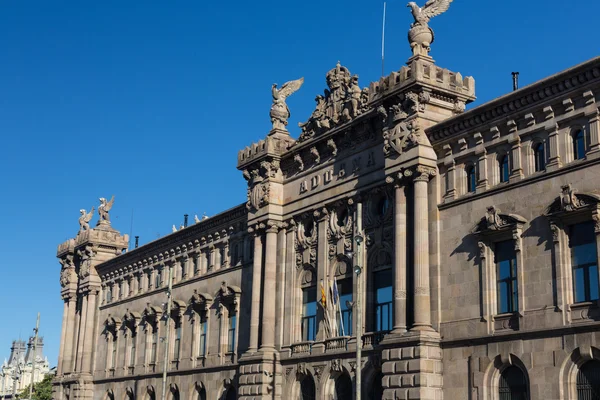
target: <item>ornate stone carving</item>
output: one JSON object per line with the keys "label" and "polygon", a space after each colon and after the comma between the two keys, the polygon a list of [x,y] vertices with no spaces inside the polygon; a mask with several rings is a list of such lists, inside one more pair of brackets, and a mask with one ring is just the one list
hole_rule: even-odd
{"label": "ornate stone carving", "polygon": [[86,245],[84,249],[77,250],[77,253],[80,259],[80,263],[79,274],[80,279],[83,279],[89,276],[91,267],[92,260],[95,254],[91,245]]}
{"label": "ornate stone carving", "polygon": [[331,371],[338,372],[342,372],[342,363],[340,359],[333,359],[331,363]]}
{"label": "ornate stone carving", "polygon": [[327,145],[328,147],[331,151],[333,157],[337,156],[338,151],[337,147],[333,138],[331,138],[327,141]]}
{"label": "ornate stone carving", "polygon": [[568,212],[573,211],[579,207],[579,203],[577,198],[576,198],[574,189],[570,185],[565,185],[561,187],[562,190],[560,198],[561,200],[561,207],[562,211]]}
{"label": "ornate stone carving", "polygon": [[447,11],[452,0],[428,0],[426,4],[421,8],[414,2],[410,2],[408,5],[411,9],[414,20],[408,33],[409,42],[414,56],[420,55],[427,56],[430,50],[430,47],[434,40],[434,32],[428,25],[430,19]]}
{"label": "ornate stone carving", "polygon": [[74,263],[73,262],[73,255],[69,254],[59,260],[62,266],[60,277],[60,282],[62,288],[66,287],[70,283],[76,280]]}
{"label": "ornate stone carving", "polygon": [[280,163],[279,160],[273,159],[271,161],[261,161],[257,168],[242,171],[244,176],[248,182],[247,199],[246,205],[248,210],[255,211],[270,203],[270,179],[274,179],[281,175]]}
{"label": "ornate stone carving", "polygon": [[107,224],[110,225],[110,217],[109,212],[111,209],[114,203],[114,194],[109,202],[108,200],[107,202],[106,198],[99,198],[100,204],[98,208],[99,219],[97,225],[103,224]]}
{"label": "ornate stone carving", "polygon": [[318,149],[317,150],[316,146],[312,146],[310,150],[310,154],[313,158],[314,164],[319,164],[321,159],[320,156]]}
{"label": "ornate stone carving", "polygon": [[481,259],[485,259],[486,257],[486,247],[485,243],[480,241],[481,242],[478,242],[479,251],[479,255]]}
{"label": "ornate stone carving", "polygon": [[552,234],[553,241],[554,243],[558,243],[559,241],[559,229],[557,225],[551,222],[550,227]]}
{"label": "ornate stone carving", "polygon": [[400,155],[411,148],[424,142],[424,135],[417,119],[413,119],[409,121],[405,120],[407,114],[402,107],[396,105],[392,107],[393,116],[391,124],[392,127],[383,130],[384,145],[384,153],[387,157],[395,152]]}
{"label": "ornate stone carving", "polygon": [[93,216],[95,209],[93,206],[88,214],[85,209],[81,209],[80,212],[79,222],[80,228],[80,232],[85,231],[90,229],[89,224]]}
{"label": "ornate stone carving", "polygon": [[288,119],[290,116],[290,112],[285,99],[298,90],[302,85],[304,81],[304,77],[297,80],[287,82],[279,89],[277,89],[277,84],[272,84],[272,91],[273,103],[271,107],[270,114],[271,121],[273,126],[273,130],[281,130],[285,131],[288,123]]}
{"label": "ornate stone carving", "polygon": [[304,164],[304,163],[299,153],[294,156],[294,162],[297,164],[298,168],[299,171],[303,171],[305,167]]}
{"label": "ornate stone carving", "polygon": [[499,214],[499,210],[494,207],[495,206],[491,206],[487,208],[486,218],[487,228],[492,230],[496,230],[505,225],[501,220]]}
{"label": "ornate stone carving", "polygon": [[361,90],[358,84],[358,75],[352,76],[348,69],[342,66],[338,63],[335,68],[328,72],[326,79],[328,87],[325,91],[324,96],[319,95],[315,98],[316,102],[316,107],[307,122],[298,124],[303,131],[297,142],[303,142],[342,123],[350,121],[368,109],[368,89]]}

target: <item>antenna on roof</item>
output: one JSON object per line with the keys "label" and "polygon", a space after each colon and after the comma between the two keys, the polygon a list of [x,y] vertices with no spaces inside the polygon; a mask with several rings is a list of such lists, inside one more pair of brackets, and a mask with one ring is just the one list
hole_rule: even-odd
{"label": "antenna on roof", "polygon": [[518,78],[519,80],[519,72],[512,72],[513,84],[513,91],[515,91],[519,89]]}
{"label": "antenna on roof", "polygon": [[[134,212],[134,210],[132,207],[131,215],[130,226],[130,230],[129,237],[133,236],[132,235],[133,223]],[[137,242],[135,247],[137,248]]]}
{"label": "antenna on roof", "polygon": [[384,70],[384,66],[385,46],[385,34],[386,14],[386,2],[384,2],[383,9],[383,14],[382,35],[382,71],[381,76],[384,77],[385,75]]}

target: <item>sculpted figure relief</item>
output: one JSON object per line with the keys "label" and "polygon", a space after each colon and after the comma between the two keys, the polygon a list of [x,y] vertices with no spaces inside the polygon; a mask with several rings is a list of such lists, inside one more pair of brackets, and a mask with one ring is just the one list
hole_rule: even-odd
{"label": "sculpted figure relief", "polygon": [[110,219],[109,212],[111,209],[113,205],[114,201],[114,194],[109,202],[104,198],[99,198],[100,204],[98,208],[98,212],[99,216],[98,225],[103,223],[110,224]]}
{"label": "sculpted figure relief", "polygon": [[338,62],[335,68],[328,72],[326,79],[328,89],[325,89],[324,95],[318,95],[315,99],[317,106],[306,123],[298,123],[302,131],[298,143],[309,139],[336,126],[349,121],[356,117],[368,109],[369,92],[367,88],[361,90],[358,81],[358,75],[352,76],[349,70]]}
{"label": "sculpted figure relief", "polygon": [[430,19],[443,13],[448,10],[450,3],[454,0],[428,0],[422,8],[418,6],[415,2],[409,2],[407,6],[410,8],[414,19],[408,34],[408,39],[414,55],[423,55],[427,56],[430,50],[430,46],[434,39],[434,35],[433,31],[428,25]]}
{"label": "sculpted figure relief", "polygon": [[286,130],[290,113],[289,109],[286,103],[286,99],[300,88],[304,81],[304,77],[297,80],[287,82],[279,89],[277,89],[277,84],[272,84],[272,91],[273,103],[270,112],[271,121],[273,125],[273,129]]}
{"label": "sculpted figure relief", "polygon": [[81,216],[79,218],[80,232],[85,231],[90,229],[89,224],[93,216],[95,209],[93,206],[88,214],[85,209],[81,209],[80,212]]}

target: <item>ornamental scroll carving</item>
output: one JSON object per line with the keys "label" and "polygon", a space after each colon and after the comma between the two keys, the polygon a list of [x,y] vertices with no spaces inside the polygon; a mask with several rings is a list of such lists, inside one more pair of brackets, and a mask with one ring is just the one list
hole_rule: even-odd
{"label": "ornamental scroll carving", "polygon": [[60,277],[60,281],[61,287],[65,288],[68,285],[72,282],[76,281],[77,277],[75,272],[74,259],[73,261],[74,256],[70,254],[59,260],[62,267]]}
{"label": "ornamental scroll carving", "polygon": [[600,205],[600,196],[589,193],[578,193],[570,184],[562,186],[560,195],[555,200],[548,208],[546,211],[546,215],[552,219],[552,218],[575,212],[595,211]]}
{"label": "ornamental scroll carving", "polygon": [[80,279],[84,279],[90,275],[92,260],[95,255],[92,245],[86,245],[85,248],[77,250],[77,253],[80,259],[79,276]]}
{"label": "ornamental scroll carving", "polygon": [[513,230],[515,227],[520,228],[527,222],[523,217],[515,214],[502,214],[498,208],[494,206],[487,207],[486,215],[482,218],[475,228],[474,233],[479,234],[489,233],[506,229]]}
{"label": "ornamental scroll carving", "polygon": [[328,130],[351,120],[363,113],[368,109],[369,90],[367,88],[361,89],[358,83],[358,75],[351,75],[349,70],[338,62],[335,68],[329,71],[326,76],[326,80],[328,88],[324,90],[324,95],[319,95],[315,98],[316,107],[307,122],[298,124],[302,132],[297,142],[301,143]]}
{"label": "ornamental scroll carving", "polygon": [[247,201],[246,205],[248,210],[252,211],[256,211],[269,204],[270,198],[270,180],[281,176],[280,161],[273,159],[269,161],[262,161],[259,165],[252,169],[243,170],[243,176],[248,182],[247,197]]}

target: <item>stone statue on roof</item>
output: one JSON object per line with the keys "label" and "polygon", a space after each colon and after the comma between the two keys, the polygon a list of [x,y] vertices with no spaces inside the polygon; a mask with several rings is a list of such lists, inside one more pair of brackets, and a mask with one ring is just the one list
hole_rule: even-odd
{"label": "stone statue on roof", "polygon": [[80,214],[81,214],[79,218],[80,232],[85,231],[90,229],[89,224],[93,216],[95,209],[93,206],[88,214],[85,209],[80,209]]}
{"label": "stone statue on roof", "polygon": [[273,130],[281,130],[285,131],[290,115],[290,111],[286,103],[286,99],[300,88],[304,81],[304,77],[296,80],[287,82],[278,89],[276,83],[272,85],[272,91],[273,103],[270,112],[270,116],[273,126]]}
{"label": "stone statue on roof", "polygon": [[409,41],[414,55],[422,55],[427,56],[430,50],[430,46],[434,39],[434,35],[433,31],[428,25],[430,19],[443,13],[448,10],[450,3],[454,0],[428,0],[424,6],[420,7],[414,2],[409,2],[407,7],[411,8],[411,12],[414,19],[408,34]]}
{"label": "stone statue on roof", "polygon": [[99,217],[98,224],[110,224],[110,217],[109,212],[111,209],[114,203],[114,194],[109,202],[108,200],[107,202],[106,198],[101,198],[99,199],[100,203],[98,210]]}

